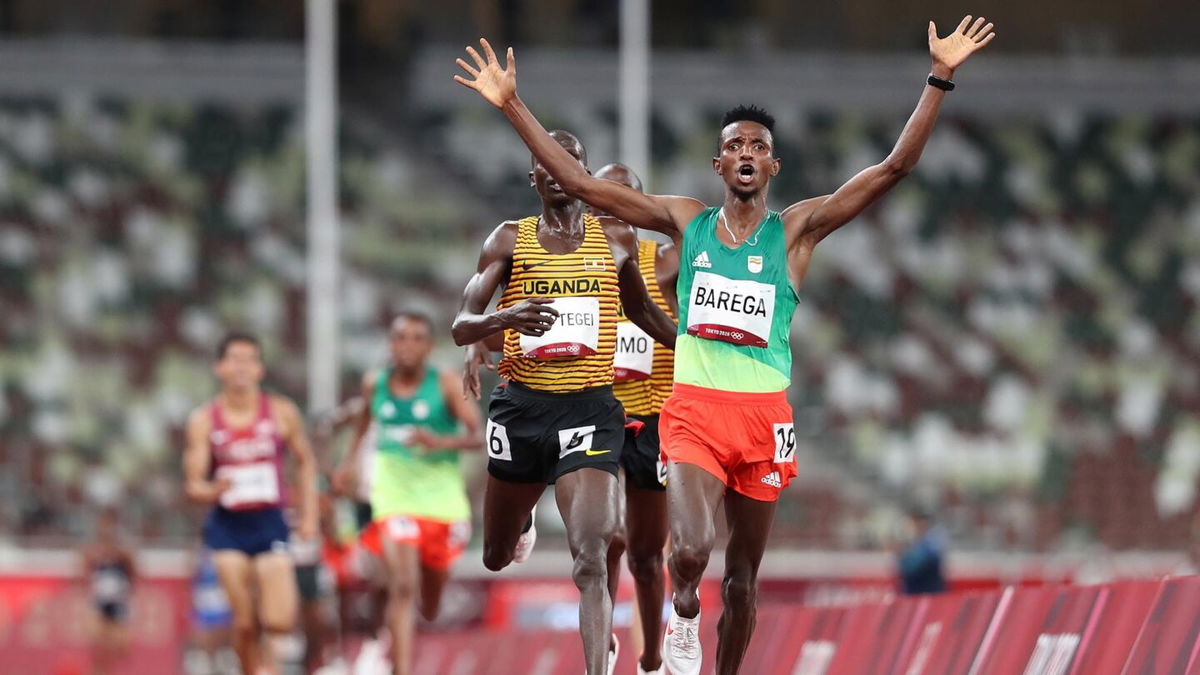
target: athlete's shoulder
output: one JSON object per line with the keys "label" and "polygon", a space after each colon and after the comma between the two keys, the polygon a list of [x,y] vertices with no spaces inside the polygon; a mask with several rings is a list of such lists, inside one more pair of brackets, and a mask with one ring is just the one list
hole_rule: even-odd
{"label": "athlete's shoulder", "polygon": [[445,399],[449,402],[455,398],[459,398],[463,395],[461,374],[449,369],[441,368],[434,368],[440,388]]}
{"label": "athlete's shoulder", "polygon": [[384,365],[380,365],[366,370],[362,376],[361,383],[364,390],[370,391],[374,389],[380,378],[384,376],[389,370],[389,366]]}
{"label": "athlete's shoulder", "polygon": [[214,404],[214,400],[209,400],[193,409],[189,415],[187,423],[189,429],[206,431],[212,426],[212,409]]}
{"label": "athlete's shoulder", "polygon": [[296,403],[288,397],[280,395],[267,394],[269,410],[272,418],[277,422],[283,422],[286,424],[297,423],[301,423],[302,417],[300,410]]}
{"label": "athlete's shoulder", "polygon": [[520,220],[506,220],[497,225],[484,241],[483,250],[494,254],[502,253],[511,254],[515,250],[520,224]]}
{"label": "athlete's shoulder", "polygon": [[599,222],[602,227],[603,231],[610,242],[618,243],[627,248],[636,249],[637,245],[637,231],[633,226],[615,217],[606,215],[607,216],[594,216]]}
{"label": "athlete's shoulder", "polygon": [[701,201],[691,197],[669,195],[654,197],[665,205],[680,232],[684,231],[700,214],[711,207]]}

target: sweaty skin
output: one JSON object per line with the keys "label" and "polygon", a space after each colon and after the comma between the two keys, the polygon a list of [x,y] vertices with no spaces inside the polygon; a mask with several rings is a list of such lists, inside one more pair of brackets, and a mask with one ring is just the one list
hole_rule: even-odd
{"label": "sweaty skin", "polygon": [[[606,564],[610,543],[618,532],[617,481],[614,475],[597,468],[581,468],[558,478],[554,494],[564,521],[574,563],[572,576],[580,592],[580,629],[588,674],[606,673],[612,614],[611,598],[608,593]],[[507,328],[538,337],[550,328],[557,316],[546,298],[531,298],[507,309],[486,313],[487,306],[512,273],[518,221],[507,221],[498,226],[485,241],[476,272],[465,288],[461,308],[451,330],[457,345],[471,345],[476,355],[483,348],[476,344]],[[512,561],[515,547],[532,510],[546,485],[502,481],[489,474],[484,505],[484,563],[490,570],[501,570]],[[674,348],[677,324],[650,299],[638,267],[636,230],[625,223],[605,222],[601,223],[617,270],[620,300],[628,317],[658,342]],[[584,204],[564,191],[540,162],[535,162],[529,178],[543,205],[537,231],[540,244],[548,253],[563,255],[575,251],[585,239]],[[576,138],[564,132],[555,132],[550,141],[585,171],[586,151]],[[468,383],[467,390],[478,391],[477,381]],[[478,360],[468,353],[468,363]]]}
{"label": "sweaty skin", "polygon": [[[700,607],[695,592],[716,536],[712,514],[724,498],[730,533],[723,590],[725,609],[719,624],[717,673],[736,673],[755,625],[756,577],[774,512],[774,503],[756,502],[727,490],[723,482],[695,465],[671,463],[668,472],[668,507],[671,518],[673,601],[679,617],[696,617]],[[620,183],[593,177],[548,134],[517,95],[515,56],[509,47],[504,68],[485,39],[480,41],[484,54],[467,47],[472,62],[456,59],[465,74],[453,78],[501,110],[543,167],[568,194],[627,223],[664,233],[679,242],[686,227],[707,205],[688,197],[647,195]],[[890,154],[880,162],[861,171],[833,193],[796,202],[782,211],[789,280],[797,289],[806,274],[815,246],[882,196],[914,168],[930,136],[946,92],[924,84],[919,101]],[[715,231],[719,241],[733,248],[744,242],[766,215],[769,181],[781,170],[770,129],[757,122],[740,119],[721,129],[717,154],[711,164],[724,183],[723,217]],[[958,66],[993,39],[992,24],[967,16],[949,36],[939,39],[933,21],[927,26],[932,75],[949,80]]]}

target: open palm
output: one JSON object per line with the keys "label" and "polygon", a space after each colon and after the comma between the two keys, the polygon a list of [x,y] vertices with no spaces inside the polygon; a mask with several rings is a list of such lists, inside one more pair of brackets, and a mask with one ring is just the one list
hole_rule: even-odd
{"label": "open palm", "polygon": [[516,65],[512,47],[508,48],[506,56],[506,68],[501,68],[495,53],[486,39],[479,39],[486,58],[482,57],[473,47],[467,46],[466,51],[475,63],[474,67],[461,58],[456,59],[456,63],[473,79],[469,79],[460,75],[453,76],[455,81],[478,92],[482,97],[497,108],[501,108],[516,95]]}
{"label": "open palm", "polygon": [[930,53],[933,60],[953,70],[963,63],[971,54],[987,45],[995,36],[992,23],[984,23],[984,17],[979,17],[971,24],[972,17],[968,14],[960,23],[953,33],[944,38],[939,38],[935,24],[931,21],[928,28],[928,37]]}

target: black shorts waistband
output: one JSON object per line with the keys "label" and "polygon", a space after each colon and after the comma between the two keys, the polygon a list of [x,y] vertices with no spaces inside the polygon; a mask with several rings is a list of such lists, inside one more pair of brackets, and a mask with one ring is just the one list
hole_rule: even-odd
{"label": "black shorts waistband", "polygon": [[614,397],[611,385],[607,385],[569,392],[553,392],[534,389],[515,381],[509,381],[505,386],[509,393],[515,397],[529,400],[552,401],[558,402],[589,401],[610,399]]}

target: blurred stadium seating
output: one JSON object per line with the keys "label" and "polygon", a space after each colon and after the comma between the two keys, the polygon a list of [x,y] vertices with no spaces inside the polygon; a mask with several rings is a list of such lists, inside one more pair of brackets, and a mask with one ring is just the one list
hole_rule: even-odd
{"label": "blurred stadium seating", "polygon": [[[981,549],[1181,548],[1200,470],[1200,327],[1193,311],[1200,288],[1199,120],[1155,100],[1152,112],[1065,105],[1027,114],[950,107],[915,174],[882,203],[824,244],[811,269],[794,329],[797,350],[795,402],[806,445],[804,477],[782,505],[774,539],[781,547],[874,548],[887,541],[911,504],[938,509],[959,547]],[[0,506],[0,529],[24,541],[75,538],[87,528],[78,515],[97,504],[121,503],[129,530],[148,541],[183,543],[196,526],[178,490],[180,430],[187,411],[212,391],[207,370],[211,347],[227,325],[256,329],[266,341],[272,388],[300,398],[304,390],[302,155],[296,104],[223,97],[186,103],[130,92],[128,82],[116,91],[0,94],[0,306],[1,311],[0,486],[15,497]],[[343,117],[341,171],[347,269],[342,287],[346,395],[360,371],[383,357],[382,329],[391,310],[416,304],[447,326],[483,235],[498,221],[536,208],[527,184],[528,155],[494,111],[453,98],[440,71],[430,75],[429,56],[415,66],[412,94],[381,92],[378,110],[350,101]],[[789,197],[821,194],[887,152],[903,120],[900,103],[848,111],[810,102],[800,107],[774,106],[784,170],[771,194],[777,208]],[[714,196],[708,160],[720,104],[702,99],[654,109],[651,185],[656,191]],[[535,91],[538,112],[549,124],[574,130],[589,144],[593,166],[615,160],[615,109],[582,98],[551,106]],[[542,91],[572,86],[561,72],[541,83]],[[436,360],[456,367],[458,351],[443,343]],[[525,60],[535,75],[555,59]],[[763,87],[781,70],[764,67]],[[874,74],[880,61],[855,66]]]}
{"label": "blurred stadium seating", "polygon": [[[984,547],[1048,548],[1097,540],[1114,547],[1170,547],[1185,534],[1200,458],[1199,326],[1191,311],[1200,292],[1200,234],[1199,121],[1180,117],[1118,116],[1065,112],[1056,121],[944,119],[917,172],[884,203],[823,245],[806,282],[795,328],[797,404],[811,453],[871,490],[801,490],[776,529],[783,541],[851,548],[879,544],[894,506],[912,501],[944,509],[957,538]],[[191,527],[179,504],[176,456],[184,416],[210,389],[206,368],[211,346],[226,325],[247,326],[265,337],[273,386],[296,396],[304,390],[302,171],[294,111],[286,107],[180,106],[133,99],[7,98],[0,102],[0,186],[5,224],[0,253],[4,316],[4,487],[19,496],[3,506],[3,521],[21,535],[78,535],[73,509],[121,501],[145,538],[183,536]],[[447,201],[422,199],[412,188],[420,163],[357,139],[347,130],[342,166],[349,271],[345,286],[348,377],[381,355],[380,331],[390,309],[416,300],[447,323],[485,228]],[[843,176],[885,154],[896,131],[896,118],[814,112],[783,118],[777,133],[786,168],[773,191],[776,200],[830,190]],[[492,203],[529,205],[526,153],[486,110],[465,107],[430,113],[424,132]],[[693,115],[655,114],[655,181],[666,192],[710,191],[707,163],[718,109]],[[610,147],[614,112],[564,108],[544,113],[552,122]]]}

